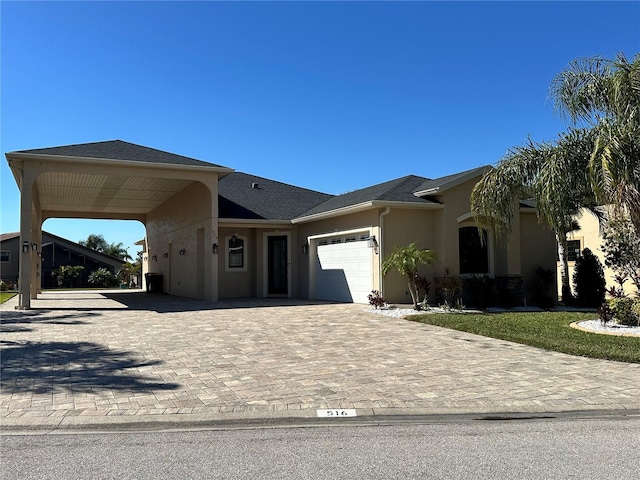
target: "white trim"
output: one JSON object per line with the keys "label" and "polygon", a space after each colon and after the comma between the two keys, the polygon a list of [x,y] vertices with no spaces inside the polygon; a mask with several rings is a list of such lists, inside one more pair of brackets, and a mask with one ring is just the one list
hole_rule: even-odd
{"label": "white trim", "polygon": [[368,232],[371,236],[373,233],[373,229],[373,226],[363,227],[355,229],[337,231],[309,236],[307,238],[308,243],[314,240],[339,236],[343,236],[355,234],[363,232]]}
{"label": "white trim", "polygon": [[460,216],[456,219],[459,224],[467,220],[471,219],[473,220],[474,215],[471,211],[467,213]]}
{"label": "white trim", "polygon": [[273,227],[292,228],[291,221],[287,220],[270,220],[230,218],[219,218],[217,223],[221,226],[227,227],[252,228],[250,227],[263,228],[266,226]]}
{"label": "white trim", "polygon": [[[292,254],[291,235],[290,231],[281,232],[277,231],[263,232],[263,297],[281,297],[291,298],[292,294],[292,281],[291,256]],[[268,236],[287,236],[287,294],[268,294],[268,271],[269,267],[268,244]]]}
{"label": "white trim", "polygon": [[393,207],[409,209],[441,209],[445,206],[440,203],[423,203],[413,202],[391,201],[369,201],[324,212],[296,218],[291,220],[292,224],[304,223],[339,216],[356,213],[373,208],[378,208]]}
{"label": "white trim", "polygon": [[133,166],[143,167],[154,169],[195,170],[222,173],[226,175],[235,172],[235,170],[227,167],[218,166],[213,164],[207,165],[189,165],[165,163],[158,163],[142,161],[138,161],[111,159],[107,159],[92,157],[86,157],[40,154],[32,154],[21,152],[6,153],[8,158],[20,161],[29,160],[76,164],[80,162],[83,166],[94,165],[102,167],[109,164],[120,166]]}

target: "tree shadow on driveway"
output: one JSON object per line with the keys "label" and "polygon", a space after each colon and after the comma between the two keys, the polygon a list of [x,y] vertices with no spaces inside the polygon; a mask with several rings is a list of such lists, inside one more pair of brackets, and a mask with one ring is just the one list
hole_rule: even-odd
{"label": "tree shadow on driveway", "polygon": [[31,392],[35,394],[62,393],[94,393],[104,390],[127,390],[138,393],[150,393],[155,390],[171,390],[179,388],[178,384],[161,382],[158,377],[148,376],[137,369],[160,365],[165,362],[158,360],[146,360],[129,351],[116,351],[99,344],[90,342],[39,342],[25,341],[15,342],[4,340],[0,342],[1,359],[0,388],[5,394]]}
{"label": "tree shadow on driveway", "polygon": [[100,316],[98,313],[85,312],[73,314],[72,313],[52,316],[51,311],[43,310],[35,311],[31,310],[27,313],[23,312],[11,312],[3,311],[0,317],[0,333],[8,333],[29,332],[34,330],[29,325],[80,325],[92,323],[85,320],[92,317]]}

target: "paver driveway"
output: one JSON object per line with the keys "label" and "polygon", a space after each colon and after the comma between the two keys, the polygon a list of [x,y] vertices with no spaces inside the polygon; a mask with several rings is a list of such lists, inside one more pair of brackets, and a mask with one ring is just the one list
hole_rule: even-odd
{"label": "paver driveway", "polygon": [[391,412],[474,412],[547,411],[640,408],[640,365],[581,358],[369,313],[361,304],[314,304],[302,301],[227,301],[214,304],[140,292],[47,292],[32,302],[33,311],[15,311],[11,302],[2,307],[0,415],[7,421],[13,417],[42,417],[98,416],[242,412],[268,412],[323,408],[352,408]]}

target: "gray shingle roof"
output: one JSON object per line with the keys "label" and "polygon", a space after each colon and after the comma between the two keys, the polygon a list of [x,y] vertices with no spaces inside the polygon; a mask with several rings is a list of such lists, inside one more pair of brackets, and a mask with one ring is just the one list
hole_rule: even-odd
{"label": "gray shingle roof", "polygon": [[[331,195],[294,186],[241,172],[234,172],[219,180],[219,215],[220,219],[229,218],[279,220],[292,220],[307,210],[332,197]],[[251,185],[256,184],[257,189]]]}
{"label": "gray shingle roof", "polygon": [[117,160],[190,166],[221,167],[218,165],[195,159],[135,144],[119,140],[108,141],[62,146],[18,151],[13,153],[40,154],[45,155],[102,159]]}
{"label": "gray shingle roof", "polygon": [[404,202],[408,202],[418,204],[433,204],[439,202],[426,198],[419,198],[412,194],[418,189],[420,185],[429,180],[424,177],[410,175],[393,180],[343,194],[329,199],[321,204],[314,207],[305,212],[302,216],[308,216],[373,201]]}
{"label": "gray shingle roof", "polygon": [[449,184],[451,184],[466,177],[471,178],[474,173],[481,175],[487,167],[485,166],[475,168],[435,179],[427,179],[414,191],[417,192],[445,187]]}

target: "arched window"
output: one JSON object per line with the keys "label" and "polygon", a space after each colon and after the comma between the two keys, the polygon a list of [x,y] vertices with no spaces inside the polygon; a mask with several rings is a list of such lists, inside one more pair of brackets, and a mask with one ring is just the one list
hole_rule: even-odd
{"label": "arched window", "polygon": [[234,235],[226,237],[226,251],[225,266],[227,271],[246,271],[246,237],[234,234]]}
{"label": "arched window", "polygon": [[482,231],[483,238],[482,241],[477,227],[473,226],[459,227],[459,252],[460,274],[489,274],[488,247],[488,239],[486,231]]}

